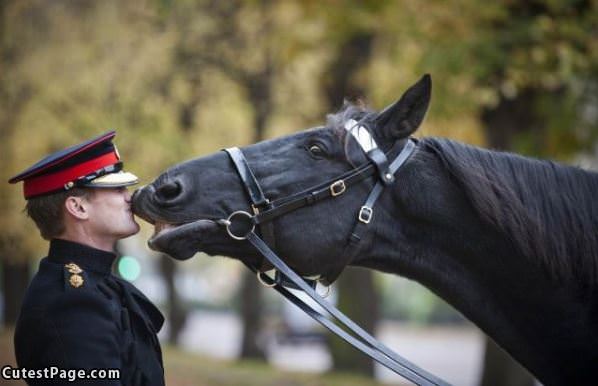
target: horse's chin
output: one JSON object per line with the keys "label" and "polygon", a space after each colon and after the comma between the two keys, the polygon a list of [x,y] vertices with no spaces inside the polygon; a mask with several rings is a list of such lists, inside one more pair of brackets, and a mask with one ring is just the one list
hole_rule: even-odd
{"label": "horse's chin", "polygon": [[148,246],[153,250],[165,253],[178,260],[185,260],[191,258],[195,253],[199,251],[202,238],[209,233],[219,229],[218,224],[211,220],[198,220],[193,222],[177,225],[155,221],[155,233],[148,241]]}

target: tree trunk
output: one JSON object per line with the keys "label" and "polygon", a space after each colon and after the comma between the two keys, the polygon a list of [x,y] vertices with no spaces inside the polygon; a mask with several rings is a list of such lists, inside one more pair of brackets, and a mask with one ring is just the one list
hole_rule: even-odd
{"label": "tree trunk", "polygon": [[30,269],[28,260],[20,256],[16,258],[10,254],[18,253],[16,245],[10,245],[10,240],[3,240],[0,243],[0,255],[2,278],[2,291],[4,310],[3,323],[6,328],[15,325],[20,312],[21,305],[30,280]]}
{"label": "tree trunk", "polygon": [[526,89],[521,91],[517,97],[513,99],[502,98],[496,107],[484,110],[481,115],[481,120],[489,147],[498,150],[503,150],[510,151],[514,150],[516,138],[523,135],[531,135],[533,140],[530,153],[539,153],[543,144],[542,140],[544,136],[544,125],[540,118],[535,114],[534,103],[538,95],[536,91],[532,89]]}
{"label": "tree trunk", "polygon": [[173,345],[178,345],[178,339],[186,321],[188,313],[179,295],[175,285],[175,282],[177,267],[175,260],[164,254],[160,254],[160,269],[167,288],[167,296],[169,307],[167,316],[169,324],[169,329],[168,342]]}
{"label": "tree trunk", "polygon": [[[241,314],[243,330],[240,356],[241,358],[264,359],[266,358],[265,352],[259,344],[259,339],[262,321],[261,317],[263,309],[261,287],[255,276],[251,271],[246,271],[243,276],[240,296],[241,298]],[[264,140],[268,117],[272,108],[271,82],[273,74],[273,69],[271,61],[267,59],[267,63],[262,71],[247,78],[245,85],[250,102],[253,108],[254,117],[253,120],[253,142],[258,142]]]}
{"label": "tree trunk", "polygon": [[534,378],[529,372],[515,361],[491,339],[486,337],[485,343],[484,368],[480,384],[482,386],[498,386],[502,385],[509,386],[534,386]]}
{"label": "tree trunk", "polygon": [[261,328],[261,318],[262,310],[261,287],[254,274],[247,269],[243,274],[241,290],[241,303],[240,308],[243,326],[242,338],[240,356],[242,358],[265,359],[265,355],[264,351],[260,346],[258,340]]}
{"label": "tree trunk", "polygon": [[[364,31],[358,31],[340,44],[336,57],[330,64],[328,71],[324,74],[323,85],[328,104],[328,111],[333,111],[341,106],[344,98],[355,100],[365,95],[365,86],[355,80],[357,73],[367,65],[371,55],[374,35]],[[379,318],[378,313],[378,300],[373,281],[373,274],[370,270],[356,269],[347,269],[340,277],[336,283],[339,296],[339,309],[367,331],[373,333]],[[374,375],[374,362],[368,357],[354,349],[338,338],[331,335],[330,346],[334,370],[347,371],[370,376]]]}
{"label": "tree trunk", "polygon": [[[348,267],[343,273],[337,283],[337,287],[339,295],[338,302],[338,308],[347,315],[368,332],[374,333],[378,321],[379,307],[378,296],[374,286],[372,272],[364,269]],[[331,334],[330,344],[334,362],[334,369],[338,371],[350,372],[372,376],[374,375],[374,363],[371,359],[355,349],[351,347],[343,340]]]}
{"label": "tree trunk", "polygon": [[[0,119],[0,165],[6,169],[12,160],[14,151],[9,142],[15,129],[14,124],[18,119],[32,92],[25,84],[12,92],[7,91],[13,87],[7,87],[11,79],[8,69],[16,64],[17,50],[9,47],[6,26],[6,10],[13,5],[14,1],[0,1],[0,69]],[[23,256],[26,252],[22,250],[20,238],[6,235],[0,236],[0,261],[1,281],[4,312],[2,320],[5,326],[14,326],[19,314],[22,301],[30,280],[30,270],[28,256]],[[4,186],[0,191],[0,211],[4,214],[10,205],[8,187]],[[8,177],[2,172],[2,177]]]}

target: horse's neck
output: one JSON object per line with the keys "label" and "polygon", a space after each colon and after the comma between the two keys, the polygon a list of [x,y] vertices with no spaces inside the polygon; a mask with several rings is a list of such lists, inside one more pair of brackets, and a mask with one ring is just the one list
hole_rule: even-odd
{"label": "horse's neck", "polygon": [[[596,338],[592,336],[588,305],[569,288],[557,286],[541,268],[519,254],[503,236],[479,221],[474,213],[463,213],[443,225],[445,218],[434,223],[427,219],[430,200],[448,201],[435,204],[464,208],[469,207],[462,202],[455,203],[451,200],[464,200],[456,195],[442,196],[433,184],[439,181],[425,181],[416,170],[402,174],[399,188],[404,191],[380,205],[393,207],[386,212],[388,224],[378,228],[375,243],[368,253],[357,260],[355,264],[401,275],[418,281],[451,304],[477,325],[546,383],[559,383],[563,376],[574,377],[568,370],[579,366],[581,373],[587,372],[587,357],[596,358]],[[433,197],[425,197],[426,188],[438,193]]]}

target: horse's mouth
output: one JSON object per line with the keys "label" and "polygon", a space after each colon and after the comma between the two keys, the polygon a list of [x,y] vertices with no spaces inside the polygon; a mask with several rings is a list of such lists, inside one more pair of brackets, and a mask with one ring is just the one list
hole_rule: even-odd
{"label": "horse's mouth", "polygon": [[173,224],[165,222],[157,221],[155,221],[153,225],[154,225],[154,234],[151,236],[150,241],[159,236],[162,234],[166,233],[175,229],[182,224]]}
{"label": "horse's mouth", "polygon": [[148,246],[152,249],[158,251],[164,251],[159,246],[164,246],[166,241],[170,238],[168,233],[174,232],[183,224],[176,224],[164,222],[163,221],[153,220],[154,232],[147,242]]}
{"label": "horse's mouth", "polygon": [[203,237],[208,233],[219,229],[219,225],[215,221],[204,219],[181,224],[175,224],[162,221],[154,220],[154,233],[148,241],[148,246],[155,251],[167,253],[175,259],[184,260],[191,257],[200,250],[200,245]]}

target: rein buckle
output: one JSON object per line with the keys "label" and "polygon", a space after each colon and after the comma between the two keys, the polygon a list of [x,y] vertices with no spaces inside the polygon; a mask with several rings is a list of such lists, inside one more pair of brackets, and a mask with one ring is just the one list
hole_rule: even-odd
{"label": "rein buckle", "polygon": [[340,195],[346,191],[346,186],[344,180],[338,180],[331,184],[329,188],[332,196],[335,197]]}
{"label": "rein buckle", "polygon": [[359,213],[358,218],[359,221],[365,224],[369,224],[372,218],[373,214],[373,209],[370,207],[366,206],[362,206],[360,209]]}

